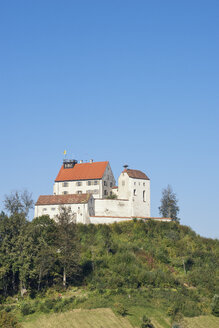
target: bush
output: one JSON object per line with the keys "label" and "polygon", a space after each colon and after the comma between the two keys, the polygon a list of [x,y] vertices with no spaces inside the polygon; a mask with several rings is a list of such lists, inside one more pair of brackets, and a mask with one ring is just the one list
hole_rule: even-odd
{"label": "bush", "polygon": [[144,315],[142,319],[142,321],[141,328],[155,328],[150,319],[145,315]]}
{"label": "bush", "polygon": [[21,326],[18,322],[15,316],[14,316],[10,313],[8,313],[4,311],[0,312],[0,327],[9,328],[21,328]]}
{"label": "bush", "polygon": [[118,315],[124,316],[128,314],[128,312],[126,308],[125,308],[123,304],[119,303],[115,303],[114,306],[116,313],[120,314]]}
{"label": "bush", "polygon": [[217,317],[219,317],[219,295],[215,295],[213,299],[212,306],[212,314]]}
{"label": "bush", "polygon": [[24,316],[27,315],[31,314],[35,312],[35,310],[31,304],[27,302],[22,302],[20,306],[20,310],[21,312]]}
{"label": "bush", "polygon": [[55,305],[54,310],[54,312],[57,312],[55,313],[59,312],[63,312],[65,308],[65,304],[63,302],[59,302]]}

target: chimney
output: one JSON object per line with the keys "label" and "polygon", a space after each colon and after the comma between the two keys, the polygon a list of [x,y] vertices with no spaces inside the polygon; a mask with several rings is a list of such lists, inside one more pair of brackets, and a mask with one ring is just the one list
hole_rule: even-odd
{"label": "chimney", "polygon": [[93,163],[93,159],[89,159],[91,160],[88,162]]}
{"label": "chimney", "polygon": [[124,166],[123,164],[124,170],[127,170],[128,166],[126,163]]}

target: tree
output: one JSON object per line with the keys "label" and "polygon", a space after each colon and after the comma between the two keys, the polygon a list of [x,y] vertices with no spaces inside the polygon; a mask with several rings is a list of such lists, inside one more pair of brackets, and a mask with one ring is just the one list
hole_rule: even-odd
{"label": "tree", "polygon": [[164,217],[168,217],[174,219],[175,221],[179,221],[179,219],[177,216],[177,215],[179,211],[179,207],[177,206],[178,200],[176,199],[176,195],[173,191],[170,185],[168,185],[166,189],[163,189],[162,194],[161,202],[161,206],[159,207],[159,211],[162,216]]}
{"label": "tree", "polygon": [[5,195],[4,202],[4,206],[5,208],[10,214],[11,215],[18,213],[24,213],[26,217],[27,216],[29,212],[29,210],[33,208],[34,207],[34,203],[32,198],[32,194],[30,193],[26,190],[25,190],[22,192],[16,191],[11,193],[10,195]]}
{"label": "tree", "polygon": [[59,256],[59,260],[61,264],[63,273],[63,286],[66,287],[67,277],[73,278],[79,274],[79,240],[77,234],[77,227],[74,219],[74,215],[71,211],[70,207],[60,206],[59,213],[56,217],[57,225],[57,239],[56,243],[57,247],[57,251]]}

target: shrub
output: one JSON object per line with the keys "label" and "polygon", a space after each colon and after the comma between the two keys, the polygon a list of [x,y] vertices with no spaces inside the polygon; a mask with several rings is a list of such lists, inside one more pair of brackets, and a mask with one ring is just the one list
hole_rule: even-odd
{"label": "shrub", "polygon": [[149,318],[145,315],[142,317],[142,321],[141,328],[154,328],[154,326]]}
{"label": "shrub", "polygon": [[10,313],[8,313],[4,311],[3,311],[1,312],[0,313],[0,327],[9,328],[21,328],[21,326],[18,322],[15,316]]}
{"label": "shrub", "polygon": [[219,317],[219,295],[215,295],[213,298],[212,307],[212,314],[217,317]]}
{"label": "shrub", "polygon": [[30,303],[26,302],[22,302],[20,306],[20,310],[21,312],[24,316],[27,315],[34,313],[35,311],[33,307]]}
{"label": "shrub", "polygon": [[4,311],[9,312],[12,310],[12,306],[6,305],[4,309]]}
{"label": "shrub", "polygon": [[126,308],[125,308],[123,304],[119,303],[115,303],[114,306],[116,313],[120,314],[118,315],[124,316],[128,314],[128,312]]}

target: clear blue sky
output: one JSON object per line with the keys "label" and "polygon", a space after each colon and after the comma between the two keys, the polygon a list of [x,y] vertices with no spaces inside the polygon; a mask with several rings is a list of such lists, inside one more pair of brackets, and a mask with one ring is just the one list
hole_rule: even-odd
{"label": "clear blue sky", "polygon": [[14,190],[29,189],[36,201],[39,194],[52,194],[52,184],[60,168],[65,148],[69,157],[86,160],[109,160],[117,179],[124,163],[128,163],[131,168],[143,170],[151,178],[151,215],[157,217],[162,189],[170,183],[179,200],[181,223],[191,226],[197,233],[207,237],[219,237],[219,128],[219,0],[186,0],[182,1],[116,0],[49,1],[12,0],[0,2],[0,88],[1,136],[0,140],[1,158],[0,210],[4,195]]}

